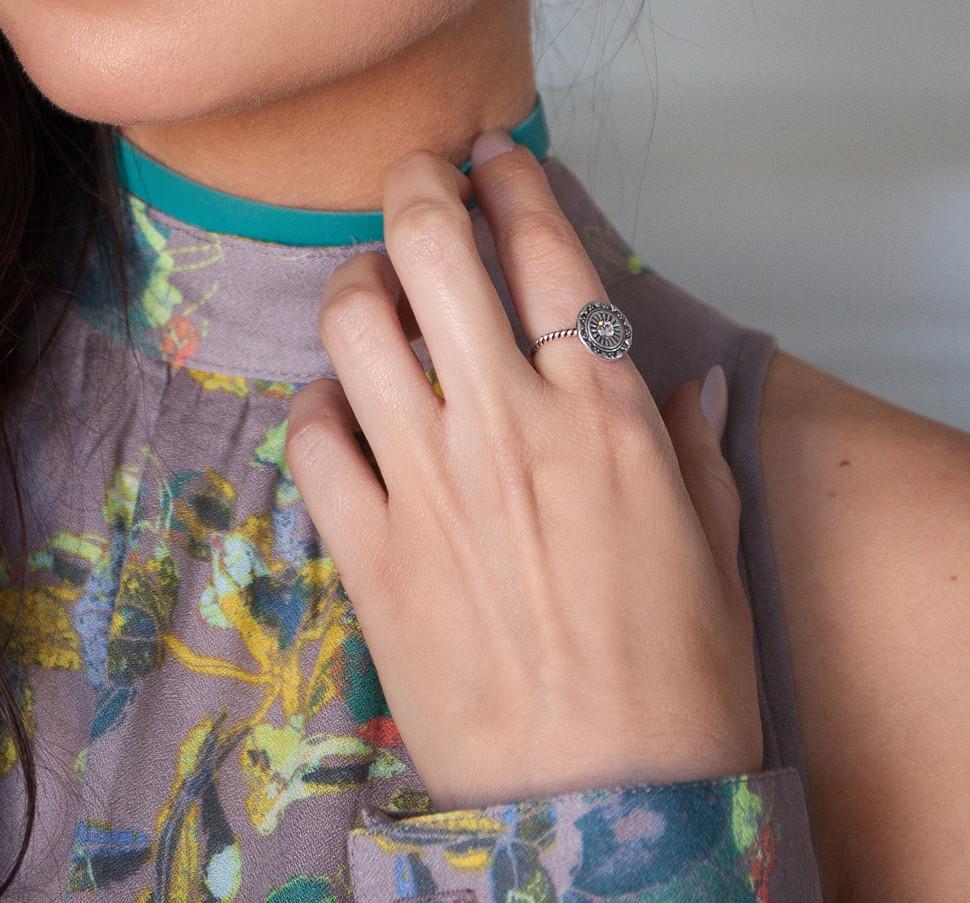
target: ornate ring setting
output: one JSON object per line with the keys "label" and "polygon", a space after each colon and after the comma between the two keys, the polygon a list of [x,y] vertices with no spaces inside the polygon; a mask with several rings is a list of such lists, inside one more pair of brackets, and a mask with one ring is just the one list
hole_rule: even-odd
{"label": "ornate ring setting", "polygon": [[633,334],[632,325],[627,317],[619,308],[608,301],[596,299],[587,303],[578,313],[575,327],[562,329],[547,333],[534,340],[528,351],[530,360],[541,345],[558,338],[570,336],[578,336],[586,348],[595,355],[607,360],[614,360],[623,356],[631,347]]}

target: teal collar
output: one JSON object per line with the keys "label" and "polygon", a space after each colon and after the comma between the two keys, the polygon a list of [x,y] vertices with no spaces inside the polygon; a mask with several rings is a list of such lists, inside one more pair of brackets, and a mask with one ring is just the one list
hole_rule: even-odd
{"label": "teal collar", "polygon": [[[340,210],[318,210],[270,204],[215,189],[167,167],[148,155],[115,130],[116,170],[122,187],[153,207],[179,220],[209,231],[229,234],[266,242],[305,246],[342,245],[383,239],[383,210],[344,211]],[[538,93],[532,112],[508,132],[514,140],[529,147],[540,161],[548,155],[549,134],[541,97]],[[459,168],[466,174],[471,166],[470,158]],[[475,206],[474,197],[469,203],[469,210]]]}

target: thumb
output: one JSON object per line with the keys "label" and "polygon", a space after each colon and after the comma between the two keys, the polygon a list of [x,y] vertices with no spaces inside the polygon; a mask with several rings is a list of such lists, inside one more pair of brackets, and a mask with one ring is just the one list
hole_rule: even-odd
{"label": "thumb", "polygon": [[740,522],[741,500],[732,472],[721,451],[721,441],[726,420],[728,400],[726,379],[723,368],[718,364],[709,371],[705,380],[695,380],[681,385],[672,392],[660,410],[677,456],[682,477],[722,576],[733,582],[739,579],[737,562]]}

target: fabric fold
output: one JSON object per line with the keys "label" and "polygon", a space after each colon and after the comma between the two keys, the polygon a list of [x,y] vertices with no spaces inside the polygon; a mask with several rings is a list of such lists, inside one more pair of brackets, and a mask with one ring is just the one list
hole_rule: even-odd
{"label": "fabric fold", "polygon": [[704,780],[595,789],[473,809],[426,814],[364,806],[348,836],[348,853],[356,903],[460,900],[466,903],[493,901],[585,903],[621,899],[732,903],[808,903],[821,900],[819,877],[809,834],[809,825],[800,776],[795,768],[781,768],[754,774]]}

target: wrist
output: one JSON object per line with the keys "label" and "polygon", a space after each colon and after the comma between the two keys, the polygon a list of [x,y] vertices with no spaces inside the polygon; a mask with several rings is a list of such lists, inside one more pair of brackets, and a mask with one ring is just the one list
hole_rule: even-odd
{"label": "wrist", "polygon": [[595,742],[595,732],[589,731],[583,736],[541,744],[494,743],[495,754],[466,759],[475,763],[473,776],[466,770],[462,774],[440,775],[425,782],[435,810],[440,811],[482,807],[596,788],[656,784],[715,779],[761,772],[763,763],[761,737],[735,741],[705,733],[682,733],[672,736],[642,738],[629,749],[619,748],[615,742]]}

